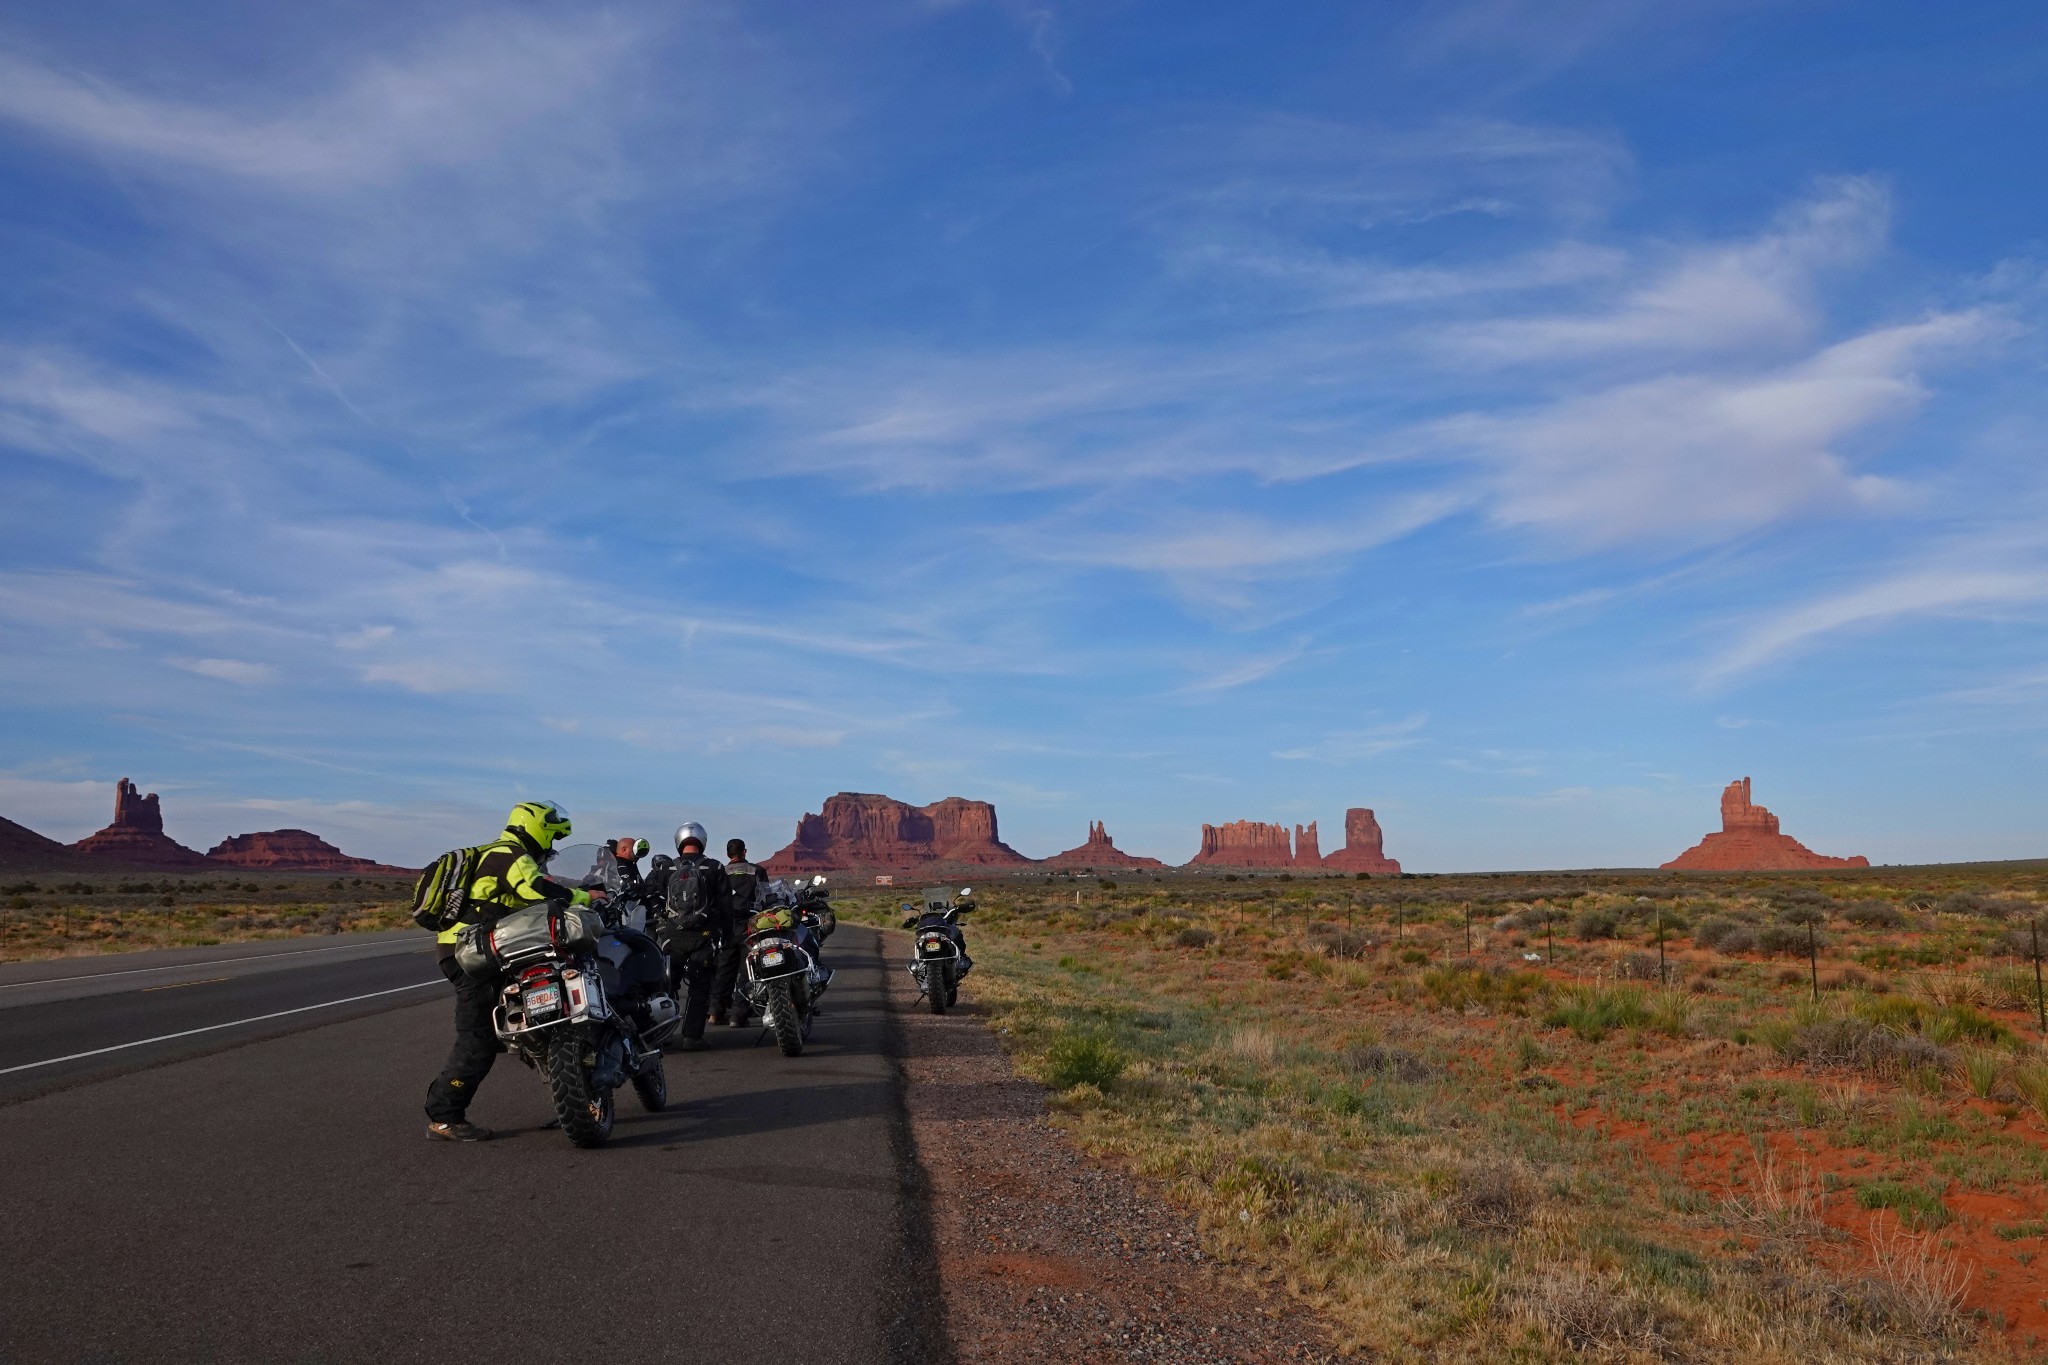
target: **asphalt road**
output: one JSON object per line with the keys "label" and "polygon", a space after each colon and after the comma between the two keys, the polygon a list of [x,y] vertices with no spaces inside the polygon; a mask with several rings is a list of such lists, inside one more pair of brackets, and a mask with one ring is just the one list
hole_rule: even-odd
{"label": "asphalt road", "polygon": [[0,967],[0,1361],[312,1361],[596,1358],[788,1365],[939,1359],[915,1170],[904,1135],[893,1026],[883,1002],[879,935],[849,924],[836,933],[828,957],[840,971],[803,1057],[787,1060],[750,1030],[713,1029],[710,1050],[668,1057],[671,1108],[650,1116],[623,1090],[612,1144],[586,1153],[544,1126],[552,1116],[540,1078],[503,1056],[470,1111],[501,1138],[467,1146],[427,1141],[419,1103],[450,1042],[451,994],[417,935],[375,936],[290,958],[281,943]]}

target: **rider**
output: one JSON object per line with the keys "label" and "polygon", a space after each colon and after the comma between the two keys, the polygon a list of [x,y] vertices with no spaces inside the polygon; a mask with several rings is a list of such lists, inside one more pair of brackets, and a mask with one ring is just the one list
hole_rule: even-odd
{"label": "rider", "polygon": [[549,801],[527,801],[513,807],[501,838],[482,848],[465,906],[470,917],[439,934],[439,968],[456,990],[455,1041],[442,1070],[430,1087],[426,1109],[429,1137],[454,1141],[488,1141],[491,1131],[466,1121],[466,1110],[500,1050],[493,1023],[493,1008],[503,981],[497,971],[466,975],[454,958],[459,931],[473,924],[489,924],[508,911],[552,899],[587,906],[589,893],[549,879],[543,870],[558,841],[571,833],[571,818],[559,804]]}
{"label": "rider", "polygon": [[722,989],[725,997],[730,996],[734,975],[725,969],[729,950],[735,966],[744,941],[731,921],[731,890],[724,868],[703,852],[709,839],[702,824],[686,821],[675,831],[676,860],[667,871],[665,897],[669,950],[686,990],[681,1033],[686,1048],[702,1047],[705,1026]]}
{"label": "rider", "polygon": [[646,838],[622,837],[614,841],[611,851],[629,890],[636,890],[646,883],[638,865],[639,860],[646,857],[650,847]]}

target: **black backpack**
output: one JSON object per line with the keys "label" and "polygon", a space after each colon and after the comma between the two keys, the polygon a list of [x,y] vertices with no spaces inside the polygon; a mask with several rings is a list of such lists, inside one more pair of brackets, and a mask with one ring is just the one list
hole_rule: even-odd
{"label": "black backpack", "polygon": [[478,864],[486,846],[453,849],[439,856],[422,873],[415,883],[411,916],[416,924],[431,932],[444,932],[462,922],[467,908],[468,891],[475,877]]}
{"label": "black backpack", "polygon": [[669,877],[665,901],[667,912],[672,916],[686,918],[698,914],[721,922],[726,916],[728,907],[716,903],[717,898],[712,886],[719,870],[718,865],[708,860],[698,861],[678,860]]}

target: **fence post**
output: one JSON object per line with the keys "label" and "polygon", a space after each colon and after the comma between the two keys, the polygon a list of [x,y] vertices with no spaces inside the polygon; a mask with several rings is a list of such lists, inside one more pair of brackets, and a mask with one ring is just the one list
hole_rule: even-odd
{"label": "fence post", "polygon": [[2043,993],[2043,980],[2039,930],[2039,917],[2029,921],[2036,980],[2037,1016],[2043,1032],[2048,1034],[2048,1006],[2044,1006]]}
{"label": "fence post", "polygon": [[1669,984],[1666,956],[1664,927],[1662,921],[1662,901],[1657,906],[1656,928],[1660,976],[1660,985],[1667,988]]}
{"label": "fence post", "polygon": [[1809,920],[1806,927],[1808,927],[1810,965],[1812,988],[1812,997],[1816,1004],[1819,1000],[1819,990],[1817,972],[1817,943],[1815,929],[1813,922]]}

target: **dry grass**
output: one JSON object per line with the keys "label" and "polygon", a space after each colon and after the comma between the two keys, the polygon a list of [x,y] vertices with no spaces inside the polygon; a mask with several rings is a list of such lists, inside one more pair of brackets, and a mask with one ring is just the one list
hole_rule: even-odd
{"label": "dry grass", "polygon": [[1952,1335],[1963,1325],[1965,1299],[1973,1276],[1953,1259],[1940,1253],[1934,1236],[1912,1234],[1898,1227],[1877,1228],[1869,1239],[1875,1301],[1892,1325],[1929,1341]]}
{"label": "dry grass", "polygon": [[[1396,1362],[1563,1362],[1583,1358],[1788,1363],[2005,1358],[1996,1319],[1963,1309],[1984,1240],[1969,1192],[2048,1189],[2048,1157],[2032,1124],[2010,1124],[1970,1096],[2031,1092],[2048,1126],[2048,1064],[2028,1042],[1986,953],[1996,934],[1958,912],[1869,915],[1823,949],[1829,997],[1813,1003],[1803,963],[1781,987],[1776,962],[1671,936],[1672,987],[1615,979],[1649,974],[1632,954],[1654,949],[1654,923],[1636,887],[1375,883],[1249,878],[1123,886],[1078,908],[1020,887],[1010,908],[977,921],[975,1002],[1033,1075],[1055,1038],[1095,1030],[1133,1058],[1123,1080],[1064,1094],[1056,1112],[1080,1146],[1153,1177],[1196,1214],[1214,1256],[1315,1310],[1356,1353]],[[1664,923],[1753,927],[1771,923],[1788,897],[1783,879],[1727,880],[1662,911]],[[1876,870],[1815,888],[1815,904],[1930,903],[1951,893],[1937,886],[1916,900]],[[1542,940],[1542,912],[1570,924],[1589,909],[1610,913],[1619,941]],[[2023,1261],[2012,1262],[1987,1303],[2027,1285]],[[1874,1220],[1888,1230],[1878,1248],[1846,1231]],[[1910,1233],[1935,1226],[1969,1255]],[[1190,927],[1213,935],[1197,952],[1179,945]],[[1465,900],[1480,930],[1464,943]]]}

